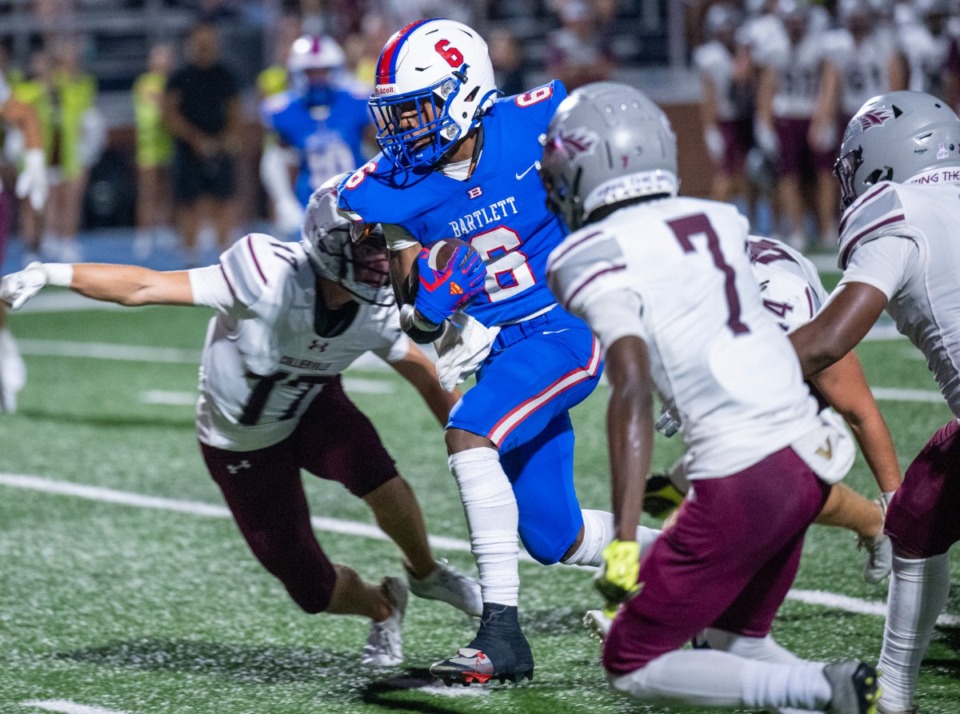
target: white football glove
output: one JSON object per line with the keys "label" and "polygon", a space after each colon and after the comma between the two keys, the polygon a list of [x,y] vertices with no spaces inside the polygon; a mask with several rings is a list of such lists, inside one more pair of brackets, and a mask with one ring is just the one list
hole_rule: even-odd
{"label": "white football glove", "polygon": [[17,179],[15,189],[16,195],[20,198],[29,197],[30,203],[34,210],[39,211],[44,207],[49,191],[49,187],[44,154],[42,149],[34,148],[26,151],[24,159],[24,167]]}
{"label": "white football glove", "polygon": [[761,150],[765,156],[771,159],[776,159],[779,151],[779,141],[776,133],[772,126],[758,119],[754,124],[754,134],[757,145]]}
{"label": "white football glove", "polygon": [[438,376],[441,386],[447,391],[451,391],[475,372],[486,358],[500,329],[499,327],[486,327],[478,321],[462,312],[458,311],[448,321],[454,324],[448,326],[442,337],[434,343],[439,356],[436,366]]}
{"label": "white football glove", "polygon": [[44,287],[49,284],[49,276],[42,263],[34,261],[21,271],[4,276],[0,281],[0,298],[14,310],[18,309],[28,300],[36,294]]}
{"label": "white football glove", "polygon": [[704,140],[708,153],[715,164],[720,164],[723,160],[725,145],[724,139],[722,134],[716,125],[708,125],[704,130]]}

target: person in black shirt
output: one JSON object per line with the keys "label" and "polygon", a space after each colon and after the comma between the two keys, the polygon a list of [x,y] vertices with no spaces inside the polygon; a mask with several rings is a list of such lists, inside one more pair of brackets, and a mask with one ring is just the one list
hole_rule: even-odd
{"label": "person in black shirt", "polygon": [[174,197],[181,222],[181,230],[190,265],[198,265],[197,237],[201,220],[207,218],[215,224],[218,246],[221,250],[227,248],[234,219],[232,201],[235,191],[234,160],[240,149],[241,112],[236,78],[227,66],[221,63],[218,31],[212,23],[201,21],[191,28],[187,45],[187,63],[171,75],[166,87],[163,102],[163,119],[175,141],[172,175]]}

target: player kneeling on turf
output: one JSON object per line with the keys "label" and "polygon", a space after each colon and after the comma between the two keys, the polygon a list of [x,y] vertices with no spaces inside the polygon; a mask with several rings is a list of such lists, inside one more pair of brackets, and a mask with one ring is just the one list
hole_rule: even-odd
{"label": "player kneeling on turf", "polygon": [[364,352],[373,351],[414,385],[442,424],[459,395],[441,389],[433,364],[403,333],[387,277],[387,256],[383,234],[378,230],[359,246],[352,245],[347,222],[336,214],[336,188],[320,187],[309,200],[300,243],[284,243],[262,234],[250,234],[221,255],[219,265],[185,271],[161,272],[125,265],[33,263],[24,270],[2,278],[0,298],[16,309],[46,285],[67,287],[86,296],[130,306],[158,304],[208,306],[218,312],[209,325],[200,368],[197,431],[203,457],[247,543],[262,565],[282,582],[295,602],[308,613],[361,614],[373,620],[362,663],[386,667],[402,662],[401,628],[408,588],[399,578],[386,577],[379,586],[365,582],[350,567],[330,562],[314,536],[300,473],[302,468],[324,479],[337,481],[370,506],[378,524],[404,553],[410,591],[424,598],[442,600],[475,617],[482,609],[479,584],[432,557],[418,501],[382,444],[373,426],[344,393],[339,374]]}
{"label": "player kneeling on turf", "polygon": [[[731,205],[678,196],[676,140],[665,114],[641,92],[626,85],[603,82],[581,87],[559,106],[543,139],[541,174],[550,204],[573,232],[551,253],[547,268],[549,284],[563,306],[586,319],[604,347],[610,391],[607,420],[616,539],[604,551],[605,564],[596,582],[607,602],[624,602],[604,642],[603,664],[613,688],[640,699],[699,707],[804,709],[849,714],[869,714],[879,696],[874,668],[855,660],[830,664],[802,660],[778,645],[770,636],[773,620],[797,572],[805,531],[823,507],[832,484],[844,476],[833,446],[841,436],[833,425],[819,416],[787,336],[766,316],[744,247],[749,233],[746,220]],[[674,523],[650,546],[641,563],[635,535],[653,450],[655,391],[681,414],[693,496],[686,500]],[[711,628],[713,650],[680,649],[705,628]]]}

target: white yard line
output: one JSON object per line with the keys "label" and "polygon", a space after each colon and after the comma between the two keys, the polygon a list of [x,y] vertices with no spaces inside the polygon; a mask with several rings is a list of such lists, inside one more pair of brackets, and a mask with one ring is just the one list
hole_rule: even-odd
{"label": "white yard line", "polygon": [[[191,391],[148,390],[140,393],[138,400],[142,403],[175,406],[194,406],[197,401],[197,392]],[[356,377],[344,377],[342,383],[347,392],[354,393],[379,394],[391,394],[395,392],[395,385],[389,382],[373,379],[367,379]]]}
{"label": "white yard line", "polygon": [[[230,518],[229,510],[222,506],[198,502],[143,495],[30,475],[0,473],[0,485],[54,494],[79,497],[92,501],[174,512],[204,517]],[[787,599],[857,614],[885,616],[887,604],[877,601],[869,601],[824,591],[794,590],[788,592]],[[390,540],[379,528],[367,524],[330,518],[312,517],[311,522],[317,530],[385,541]],[[431,546],[438,549],[459,552],[470,552],[470,544],[464,540],[433,535],[429,538]],[[943,613],[938,619],[938,624],[952,626],[960,625],[960,617]],[[520,559],[525,562],[535,562],[526,552],[520,552]]]}
{"label": "white yard line", "polygon": [[54,700],[32,701],[27,701],[21,702],[20,706],[25,707],[41,709],[45,711],[56,712],[63,714],[124,714],[123,712],[88,706],[64,700]]}
{"label": "white yard line", "polygon": [[[80,341],[70,341],[18,338],[17,343],[22,354],[34,356],[47,356],[142,362],[156,362],[199,365],[201,354],[200,350]],[[389,371],[390,367],[373,353],[366,353],[351,364],[350,369],[366,371]]]}
{"label": "white yard line", "polygon": [[945,404],[945,400],[943,396],[939,391],[911,389],[872,387],[871,390],[874,396],[877,400],[890,401],[902,401],[919,402],[940,403]]}

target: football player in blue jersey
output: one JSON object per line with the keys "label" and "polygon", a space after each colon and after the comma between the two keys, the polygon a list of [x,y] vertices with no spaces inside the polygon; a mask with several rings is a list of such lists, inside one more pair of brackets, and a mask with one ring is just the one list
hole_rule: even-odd
{"label": "football player in blue jersey", "polygon": [[[261,105],[262,122],[275,140],[268,143],[263,152],[260,169],[262,181],[273,202],[278,226],[282,233],[298,232],[303,218],[303,212],[311,193],[332,176],[353,170],[363,162],[362,145],[365,136],[373,143],[373,128],[367,108],[368,89],[341,77],[345,56],[338,44],[331,37],[306,35],[297,39],[290,48],[288,69],[292,84],[290,90],[266,98]],[[295,185],[290,187],[290,166],[299,165]]]}
{"label": "football player in blue jersey", "polygon": [[[535,660],[518,622],[518,533],[528,552],[541,563],[601,564],[601,550],[614,538],[611,514],[580,508],[573,485],[573,431],[568,411],[588,396],[600,379],[601,355],[587,325],[558,306],[544,279],[546,257],[565,235],[560,220],[548,211],[536,168],[541,149],[538,140],[567,91],[556,80],[517,96],[499,98],[485,41],[472,29],[458,22],[432,18],[408,24],[390,39],[379,56],[375,91],[370,103],[382,152],[340,185],[340,210],[356,221],[382,223],[391,253],[391,274],[404,306],[405,328],[420,343],[441,338],[439,370],[449,363],[446,347],[451,333],[457,381],[477,366],[477,383],[455,407],[445,429],[450,467],[459,487],[482,584],[484,611],[476,638],[450,658],[433,664],[430,671],[450,685],[532,678]],[[653,541],[656,532],[645,529],[637,536],[642,545]]]}

